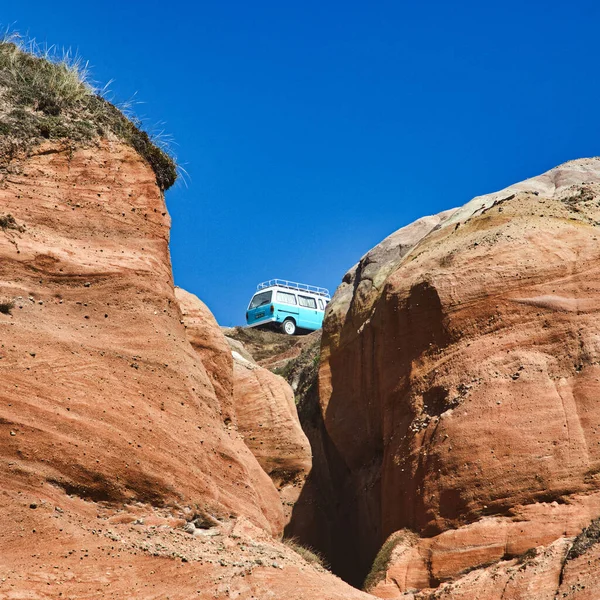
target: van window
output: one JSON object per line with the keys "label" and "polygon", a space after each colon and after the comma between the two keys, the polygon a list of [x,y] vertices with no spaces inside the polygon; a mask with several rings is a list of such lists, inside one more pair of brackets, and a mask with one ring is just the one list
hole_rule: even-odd
{"label": "van window", "polygon": [[264,291],[266,292],[261,292],[255,295],[252,299],[249,308],[250,309],[256,308],[263,305],[268,304],[271,302],[272,295],[272,291]]}
{"label": "van window", "polygon": [[323,300],[321,299],[318,300],[319,308],[320,310],[324,310],[324,307]]}
{"label": "van window", "polygon": [[317,307],[316,301],[314,298],[298,295],[298,304],[302,307],[311,308],[316,309]]}
{"label": "van window", "polygon": [[296,305],[296,298],[294,294],[280,291],[277,291],[276,296],[277,303],[278,302],[289,304]]}

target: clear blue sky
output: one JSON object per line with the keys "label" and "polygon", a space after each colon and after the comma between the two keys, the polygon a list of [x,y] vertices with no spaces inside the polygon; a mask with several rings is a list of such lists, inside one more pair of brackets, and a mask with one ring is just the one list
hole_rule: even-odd
{"label": "clear blue sky", "polygon": [[241,324],[248,301],[257,282],[276,276],[335,288],[346,270],[387,234],[421,216],[462,204],[475,195],[490,192],[574,158],[600,154],[599,2],[528,1],[334,2],[131,0],[73,1],[5,0],[0,10],[0,21],[41,41],[74,48],[90,62],[95,79],[102,84],[113,78],[113,97],[122,102],[134,96],[143,103],[135,108],[153,130],[163,129],[173,137],[175,154],[189,174],[188,187],[180,183],[166,195],[173,222],[171,250],[176,283],[203,298],[223,325]]}

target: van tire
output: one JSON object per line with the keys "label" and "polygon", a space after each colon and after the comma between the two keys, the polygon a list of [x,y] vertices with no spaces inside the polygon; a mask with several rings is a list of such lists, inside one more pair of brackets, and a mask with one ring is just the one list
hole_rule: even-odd
{"label": "van tire", "polygon": [[284,334],[290,335],[294,335],[296,331],[296,324],[294,320],[290,318],[284,320],[282,324],[282,330]]}

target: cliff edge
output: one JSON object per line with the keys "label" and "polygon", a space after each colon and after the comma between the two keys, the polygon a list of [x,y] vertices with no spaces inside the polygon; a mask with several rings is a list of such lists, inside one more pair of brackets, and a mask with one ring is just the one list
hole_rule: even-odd
{"label": "cliff edge", "polygon": [[22,53],[16,46],[0,44],[0,397],[0,506],[4,517],[0,535],[1,595],[37,598],[253,597],[338,598],[365,597],[279,541],[285,520],[279,492],[239,433],[233,393],[233,360],[217,326],[203,313],[200,331],[187,328],[173,284],[168,247],[170,224],[162,193],[175,179],[174,163],[121,115],[105,121],[115,110],[75,78],[67,66]]}

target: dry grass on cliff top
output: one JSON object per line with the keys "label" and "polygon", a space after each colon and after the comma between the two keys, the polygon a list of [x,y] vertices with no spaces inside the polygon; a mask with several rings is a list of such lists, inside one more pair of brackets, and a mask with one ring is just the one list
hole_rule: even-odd
{"label": "dry grass on cliff top", "polygon": [[393,553],[397,546],[401,544],[413,545],[417,537],[415,533],[408,530],[399,530],[391,535],[381,547],[374,560],[370,571],[366,577],[363,584],[363,590],[369,592],[381,581],[385,579],[387,571],[391,563]]}
{"label": "dry grass on cliff top", "polygon": [[67,52],[59,55],[51,50],[41,51],[32,43],[26,46],[17,35],[6,35],[0,42],[0,151],[8,158],[45,140],[68,140],[76,144],[89,142],[99,137],[115,137],[130,145],[147,161],[154,171],[160,188],[166,190],[173,184],[177,176],[176,164],[172,157],[152,141],[147,133],[140,128],[140,123],[127,118],[119,109],[100,95],[88,81],[87,65]]}
{"label": "dry grass on cliff top", "polygon": [[303,558],[307,562],[312,565],[320,567],[326,570],[329,570],[329,566],[322,555],[313,549],[303,545],[295,538],[283,538],[283,543]]}

